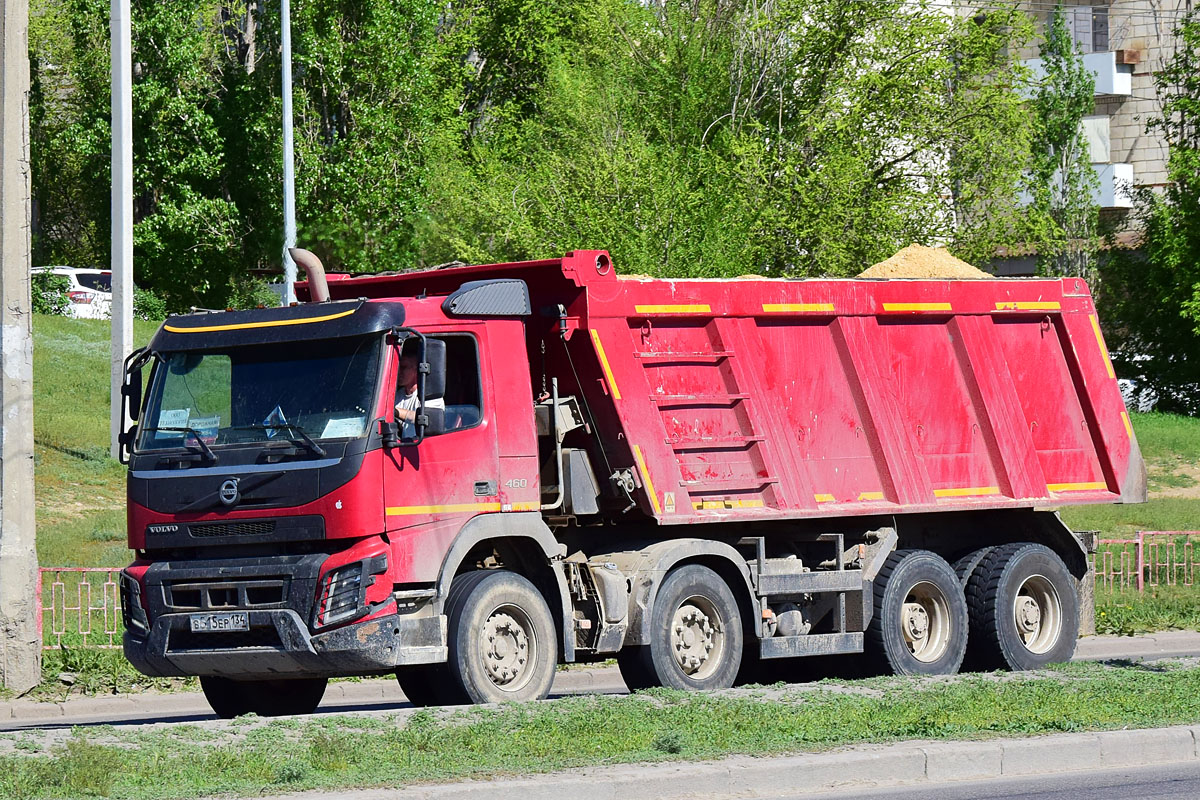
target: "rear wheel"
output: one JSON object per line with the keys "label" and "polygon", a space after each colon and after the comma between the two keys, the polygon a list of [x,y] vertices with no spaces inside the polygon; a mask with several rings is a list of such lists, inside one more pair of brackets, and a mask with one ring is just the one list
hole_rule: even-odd
{"label": "rear wheel", "polygon": [[544,699],[550,691],[557,663],[557,632],[545,599],[526,578],[506,570],[487,570],[462,574],[455,578],[447,599],[446,609],[449,630],[448,665],[445,696],[438,690],[435,694],[440,702],[487,703]]}
{"label": "rear wheel", "polygon": [[213,676],[201,676],[200,681],[206,699],[217,716],[226,719],[251,713],[261,716],[281,716],[313,713],[319,705],[327,685],[327,678],[276,679],[239,681],[228,678]]}
{"label": "rear wheel", "polygon": [[972,631],[971,662],[983,669],[1027,670],[1069,660],[1073,654],[1078,636],[1079,612],[1074,580],[1058,555],[1043,545],[1028,542],[1009,544],[995,548],[972,573],[966,588]]}
{"label": "rear wheel", "polygon": [[619,661],[622,673],[631,689],[658,686],[689,690],[725,689],[733,685],[742,662],[743,632],[738,606],[730,588],[716,572],[701,565],[691,564],[679,568],[668,574],[656,596],[649,624],[649,644],[623,653]]}
{"label": "rear wheel", "polygon": [[956,673],[960,667],[966,650],[968,624],[966,604],[962,589],[952,568],[941,556],[925,550],[903,550],[891,553],[874,581],[874,612],[866,634],[866,648],[880,670],[897,674],[931,675]]}

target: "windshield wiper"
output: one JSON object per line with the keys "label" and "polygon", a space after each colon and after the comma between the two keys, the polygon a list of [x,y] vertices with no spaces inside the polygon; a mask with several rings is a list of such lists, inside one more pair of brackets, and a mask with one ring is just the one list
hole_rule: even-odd
{"label": "windshield wiper", "polygon": [[[200,453],[205,458],[215,464],[217,460],[217,456],[203,440],[200,433],[196,429],[189,427],[151,427],[143,429],[146,431],[155,432],[176,432],[185,434],[185,442],[184,447],[193,452]],[[198,446],[198,450],[186,444],[186,436],[193,436]]]}
{"label": "windshield wiper", "polygon": [[288,441],[293,444],[306,446],[319,457],[325,457],[328,453],[300,427],[291,423],[283,422],[281,423],[274,423],[254,424],[234,427],[233,430],[282,430],[295,432],[300,439],[288,437]]}

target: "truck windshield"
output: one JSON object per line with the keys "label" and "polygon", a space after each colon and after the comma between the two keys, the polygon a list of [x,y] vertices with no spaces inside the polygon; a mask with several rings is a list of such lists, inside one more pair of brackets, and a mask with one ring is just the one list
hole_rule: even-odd
{"label": "truck windshield", "polygon": [[323,456],[324,450],[315,442],[331,439],[357,438],[365,434],[374,406],[380,362],[381,336],[369,336],[321,341],[233,347],[224,350],[167,353],[155,371],[137,447],[138,451],[187,447],[203,449],[257,442],[291,441]]}

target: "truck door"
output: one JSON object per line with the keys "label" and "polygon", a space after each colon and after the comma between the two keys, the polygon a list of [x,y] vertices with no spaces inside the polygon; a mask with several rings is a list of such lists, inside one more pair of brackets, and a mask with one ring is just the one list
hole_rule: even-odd
{"label": "truck door", "polygon": [[[406,444],[386,451],[384,469],[384,500],[387,529],[399,567],[400,582],[422,582],[435,580],[443,557],[458,530],[471,516],[500,510],[498,438],[496,434],[494,402],[490,402],[491,376],[483,358],[485,329],[482,325],[459,331],[427,334],[446,343],[447,378],[445,396],[444,430],[440,433],[428,433],[418,445]],[[397,387],[398,347],[391,347],[389,357],[389,386]],[[405,392],[399,388],[398,400]]]}

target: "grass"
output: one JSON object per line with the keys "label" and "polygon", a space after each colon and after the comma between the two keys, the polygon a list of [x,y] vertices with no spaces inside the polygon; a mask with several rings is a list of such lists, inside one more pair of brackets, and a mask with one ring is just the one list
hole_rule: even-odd
{"label": "grass", "polygon": [[[109,403],[110,389],[109,344],[110,322],[38,315],[34,319],[34,395],[35,495],[38,528],[37,543],[39,564],[59,566],[120,566],[128,562],[128,551],[124,546],[124,468],[109,456]],[[134,326],[135,344],[146,344],[159,324],[138,320]]]}
{"label": "grass", "polygon": [[1148,587],[1142,594],[1134,590],[1096,591],[1096,629],[1098,634],[1128,636],[1166,630],[1200,630],[1200,592],[1196,587],[1165,586],[1161,587]]}
{"label": "grass", "polygon": [[1200,669],[1183,667],[1121,667],[1087,664],[1021,675],[974,675],[934,680],[892,678],[699,694],[660,690],[623,697],[582,697],[529,705],[466,709],[438,716],[428,710],[371,717],[334,716],[265,721],[245,717],[223,725],[152,728],[102,727],[76,730],[65,740],[36,739],[21,733],[0,735],[0,797],[15,798],[103,795],[116,798],[186,798],[224,794],[245,795],[314,789],[332,790],[547,771],[586,765],[705,759],[737,754],[767,755],[818,750],[851,743],[925,739],[959,739],[1194,723],[1200,719]]}

